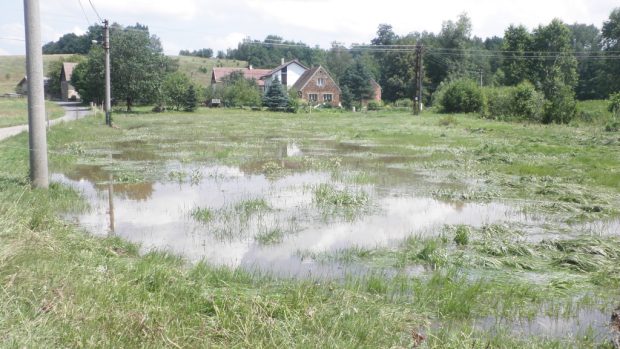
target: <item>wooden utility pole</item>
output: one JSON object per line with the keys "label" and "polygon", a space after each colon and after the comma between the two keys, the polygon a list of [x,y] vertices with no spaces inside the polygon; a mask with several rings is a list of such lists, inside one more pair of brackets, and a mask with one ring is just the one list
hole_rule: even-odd
{"label": "wooden utility pole", "polygon": [[30,175],[31,183],[34,188],[48,188],[48,164],[47,153],[46,118],[44,98],[43,66],[40,17],[39,0],[24,0],[24,13],[26,44],[26,53],[28,96],[29,143]]}
{"label": "wooden utility pole", "polygon": [[110,66],[110,44],[109,21],[104,19],[104,40],[105,62],[105,108],[104,106],[105,113],[106,125],[112,127],[111,102],[111,89]]}
{"label": "wooden utility pole", "polygon": [[416,47],[415,74],[415,87],[414,96],[413,111],[414,115],[419,115],[422,109],[422,102],[423,78],[423,45],[417,43]]}

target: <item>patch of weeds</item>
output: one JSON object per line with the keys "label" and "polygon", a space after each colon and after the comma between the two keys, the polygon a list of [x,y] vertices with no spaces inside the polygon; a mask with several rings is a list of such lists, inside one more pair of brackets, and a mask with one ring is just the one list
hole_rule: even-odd
{"label": "patch of weeds", "polygon": [[284,170],[285,169],[276,162],[272,161],[269,161],[262,165],[262,172],[268,177],[275,177],[282,174]]}
{"label": "patch of weeds", "polygon": [[174,181],[176,181],[180,183],[184,182],[185,178],[187,177],[187,173],[185,171],[179,170],[171,170],[168,174],[168,179]]}
{"label": "patch of weeds", "polygon": [[191,217],[196,221],[202,223],[207,223],[213,220],[215,216],[214,212],[211,209],[207,208],[195,207],[190,213]]}
{"label": "patch of weeds", "polygon": [[470,231],[468,226],[464,225],[459,225],[457,227],[455,235],[454,240],[455,243],[460,246],[464,246],[468,245],[469,241]]}
{"label": "patch of weeds", "polygon": [[441,117],[438,123],[439,126],[447,126],[459,124],[456,118],[452,115],[447,115],[442,117]]}
{"label": "patch of weeds", "polygon": [[314,197],[314,201],[317,205],[321,206],[325,205],[330,206],[350,208],[358,208],[367,204],[369,200],[368,194],[364,190],[354,191],[346,189],[339,190],[328,184],[321,184],[313,189]]}
{"label": "patch of weeds", "polygon": [[248,216],[258,212],[263,212],[271,210],[271,208],[265,200],[261,198],[262,199],[253,199],[247,200],[237,203],[234,208],[236,212]]}
{"label": "patch of weeds", "polygon": [[279,228],[274,228],[266,231],[261,232],[255,236],[255,241],[262,245],[274,245],[280,243],[283,239],[286,233],[286,232]]}

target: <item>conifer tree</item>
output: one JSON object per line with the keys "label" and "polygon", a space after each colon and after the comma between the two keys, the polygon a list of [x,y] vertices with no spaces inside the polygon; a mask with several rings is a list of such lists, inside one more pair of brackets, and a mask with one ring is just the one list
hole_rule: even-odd
{"label": "conifer tree", "polygon": [[184,106],[184,110],[188,112],[192,112],[196,110],[197,106],[197,96],[196,91],[193,85],[190,84],[190,85],[187,90],[185,96]]}
{"label": "conifer tree", "polygon": [[275,111],[281,111],[286,110],[289,104],[288,96],[283,86],[276,77],[267,90],[263,99],[263,105],[270,110]]}

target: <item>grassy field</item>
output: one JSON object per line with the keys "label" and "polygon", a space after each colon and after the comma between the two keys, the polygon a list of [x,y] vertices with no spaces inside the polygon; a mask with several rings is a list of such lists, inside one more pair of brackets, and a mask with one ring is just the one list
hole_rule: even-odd
{"label": "grassy field", "polygon": [[[26,98],[21,98],[17,99],[13,98],[8,99],[4,98],[0,98],[0,127],[5,127],[28,124],[28,107]],[[52,102],[46,100],[46,113],[48,113],[50,120],[62,117],[65,113],[63,108]]]}
{"label": "grassy field", "polygon": [[[18,84],[25,75],[26,69],[25,56],[0,56],[0,94],[10,93],[14,93],[16,85]],[[63,57],[67,57],[71,55],[43,55],[44,71],[44,75],[47,74],[51,63],[55,61],[62,60]]]}
{"label": "grassy field", "polygon": [[[97,238],[60,218],[62,213],[88,210],[88,203],[69,187],[54,182],[48,192],[28,188],[27,135],[20,135],[0,143],[0,331],[4,347],[190,347],[511,348],[612,348],[610,341],[589,331],[574,337],[548,337],[535,332],[515,333],[519,319],[574,319],[585,311],[605,313],[620,302],[620,240],[616,234],[595,236],[559,230],[550,238],[531,240],[516,226],[445,226],[433,237],[412,236],[390,248],[355,248],[310,257],[319,260],[368,265],[370,272],[332,280],[295,280],[213,266],[208,260],[194,264],[163,252],[139,253],[139,247],[115,237]],[[104,127],[101,119],[90,118],[53,128],[48,137],[51,171],[63,172],[82,164],[105,163],[120,182],[136,183],[168,177],[185,177],[164,166],[170,161],[252,168],[255,162],[262,164],[257,171],[270,178],[284,177],[293,170],[325,170],[349,183],[380,183],[387,162],[429,179],[421,193],[441,200],[477,203],[501,199],[523,203],[524,214],[551,217],[542,229],[555,232],[554,221],[584,223],[617,219],[620,189],[620,139],[617,132],[605,132],[601,125],[548,126],[488,121],[467,115],[442,116],[428,113],[416,118],[405,112],[281,114],[235,110],[200,110],[196,113],[151,114],[146,111],[115,116],[116,129]],[[294,140],[304,150],[322,142],[359,150],[358,158],[334,155],[306,155],[288,163],[273,161],[272,139]],[[313,189],[314,201],[319,208],[350,208],[354,210],[373,199],[362,193],[321,186]],[[143,162],[108,161],[108,152],[128,143],[132,149],[155,149],[158,156]],[[238,212],[265,209],[268,205],[259,199],[232,208]],[[197,219],[210,221],[217,212],[197,208],[192,214]],[[460,186],[436,187],[437,182],[459,182]],[[276,233],[259,237],[270,244]],[[421,266],[423,273],[407,272]]]}

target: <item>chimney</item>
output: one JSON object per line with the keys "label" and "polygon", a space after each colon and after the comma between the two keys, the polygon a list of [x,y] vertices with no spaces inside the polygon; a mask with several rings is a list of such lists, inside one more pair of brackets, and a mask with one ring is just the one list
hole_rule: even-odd
{"label": "chimney", "polygon": [[281,58],[281,64],[283,65],[285,62],[284,58]]}

